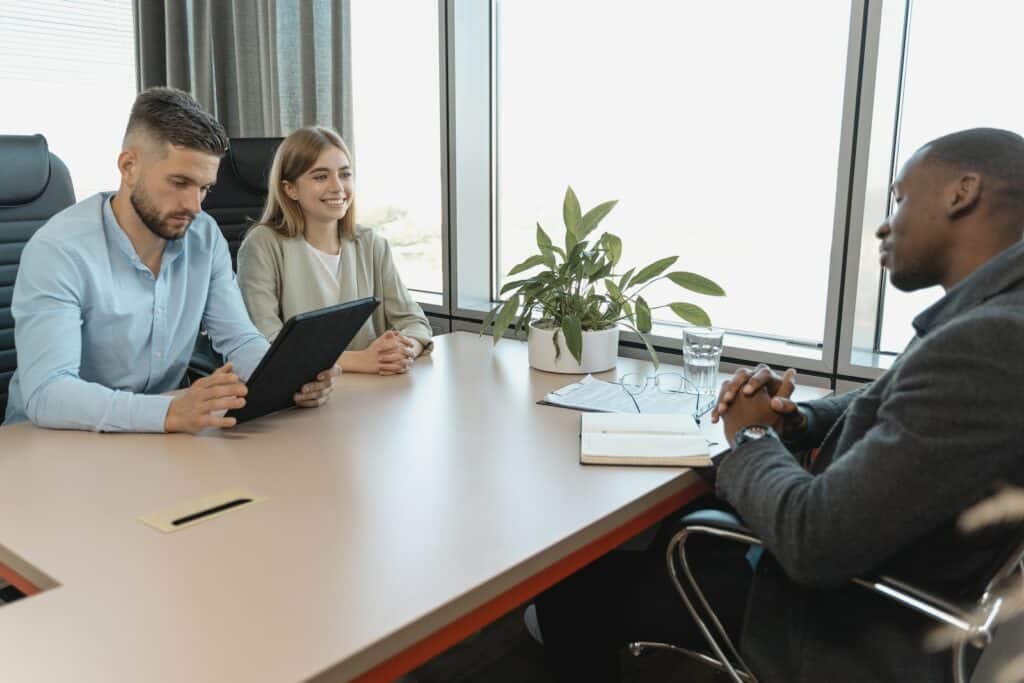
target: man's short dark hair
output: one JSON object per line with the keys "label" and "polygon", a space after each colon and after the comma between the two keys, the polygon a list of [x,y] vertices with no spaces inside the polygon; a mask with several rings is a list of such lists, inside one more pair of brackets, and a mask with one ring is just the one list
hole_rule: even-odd
{"label": "man's short dark hair", "polygon": [[925,145],[925,162],[938,161],[960,172],[975,172],[990,180],[997,181],[994,188],[997,198],[1007,203],[1015,210],[1024,209],[1024,137],[1010,131],[993,128],[975,128],[956,132],[938,138]]}
{"label": "man's short dark hair", "polygon": [[139,94],[132,108],[125,135],[126,140],[136,133],[144,133],[159,142],[222,156],[227,151],[229,144],[226,131],[215,118],[203,110],[189,94],[178,89],[166,87],[152,87]]}

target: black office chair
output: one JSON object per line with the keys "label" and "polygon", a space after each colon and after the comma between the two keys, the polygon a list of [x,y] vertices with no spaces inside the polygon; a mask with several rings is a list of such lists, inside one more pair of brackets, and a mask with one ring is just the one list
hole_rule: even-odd
{"label": "black office chair", "polygon": [[14,285],[23,248],[35,231],[58,212],[74,204],[75,200],[71,179],[65,164],[48,150],[47,141],[42,135],[0,135],[0,422],[6,410],[10,380],[16,368],[16,356],[13,319],[11,309]]}
{"label": "black office chair", "polygon": [[[217,171],[217,183],[203,204],[203,209],[217,221],[231,255],[231,268],[238,268],[239,249],[249,227],[258,220],[266,200],[267,180],[269,176],[274,154],[284,137],[231,137],[226,155],[220,162],[220,167]],[[205,330],[201,330],[184,378],[184,385],[188,385],[201,377],[205,377],[224,364],[224,359],[215,351]]]}
{"label": "black office chair", "polygon": [[269,174],[274,155],[283,138],[231,138],[229,150],[221,161],[215,186],[203,203],[203,209],[215,219],[229,245],[233,267],[235,267],[237,252],[247,230],[261,215],[267,196]]}
{"label": "black office chair", "polygon": [[[229,150],[221,161],[215,186],[203,203],[203,209],[216,220],[229,246],[233,268],[237,268],[237,252],[247,230],[260,217],[266,200],[269,174],[275,153],[283,138],[232,138],[229,142]],[[223,358],[215,352],[205,331],[201,329],[185,379],[185,385],[211,373],[223,363]]]}
{"label": "black office chair", "polygon": [[[666,650],[689,657],[726,674],[735,683],[756,683],[757,678],[745,663],[697,584],[689,567],[685,550],[686,541],[693,535],[705,535],[753,546],[761,546],[761,541],[732,514],[716,510],[701,510],[688,515],[682,519],[682,529],[671,538],[666,551],[666,561],[673,584],[712,652],[703,653],[664,643],[640,641],[629,644],[629,651],[637,657],[650,649]],[[952,649],[952,671],[954,683],[967,683],[966,650],[968,644],[981,650],[991,643],[998,617],[1004,603],[1000,590],[1006,586],[1009,580],[1020,574],[1024,557],[1024,540],[1007,551],[974,603],[966,605],[958,604],[888,576],[852,579],[853,583],[956,630],[960,635]],[[699,604],[710,622],[710,627],[700,616],[694,602]]]}

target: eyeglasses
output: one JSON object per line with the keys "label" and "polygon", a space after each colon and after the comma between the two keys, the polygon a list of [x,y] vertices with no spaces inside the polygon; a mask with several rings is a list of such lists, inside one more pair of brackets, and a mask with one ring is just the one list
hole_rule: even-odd
{"label": "eyeglasses", "polygon": [[696,396],[696,404],[693,414],[699,425],[700,418],[711,410],[715,403],[711,395],[706,406],[701,407],[701,400],[703,395],[694,384],[679,373],[669,372],[648,376],[638,373],[631,373],[624,375],[620,378],[619,383],[632,401],[638,413],[643,413],[636,398],[641,395],[653,381],[653,385],[659,392],[667,394],[690,394]]}

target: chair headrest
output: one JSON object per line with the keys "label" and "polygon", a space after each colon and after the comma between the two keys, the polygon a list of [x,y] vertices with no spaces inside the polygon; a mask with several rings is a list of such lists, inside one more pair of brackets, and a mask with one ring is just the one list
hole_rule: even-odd
{"label": "chair headrest", "polygon": [[230,140],[230,148],[228,155],[236,176],[253,191],[263,194],[267,192],[269,175],[276,150],[283,138],[235,138]]}
{"label": "chair headrest", "polygon": [[48,146],[46,140],[42,135],[0,135],[0,157],[3,161],[0,165],[0,206],[12,206],[26,204],[39,197],[44,191],[48,183],[50,167]]}

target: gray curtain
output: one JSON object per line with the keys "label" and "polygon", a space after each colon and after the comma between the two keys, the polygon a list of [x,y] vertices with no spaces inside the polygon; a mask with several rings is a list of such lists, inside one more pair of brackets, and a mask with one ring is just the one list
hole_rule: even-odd
{"label": "gray curtain", "polygon": [[319,124],[333,127],[351,144],[351,56],[349,0],[134,0],[138,89],[161,85],[176,87],[191,93],[199,103],[220,120],[231,137],[282,136],[303,125]]}

